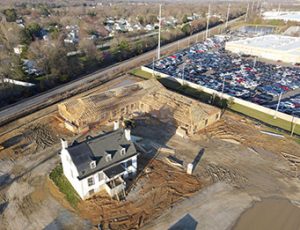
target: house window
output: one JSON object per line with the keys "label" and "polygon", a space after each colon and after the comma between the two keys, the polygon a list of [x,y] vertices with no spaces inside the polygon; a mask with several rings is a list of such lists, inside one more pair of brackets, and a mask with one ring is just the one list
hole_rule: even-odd
{"label": "house window", "polygon": [[126,149],[124,148],[122,148],[120,152],[120,153],[122,156],[126,154]]}
{"label": "house window", "polygon": [[90,168],[93,169],[96,167],[96,163],[97,162],[93,161],[91,162],[90,163]]}
{"label": "house window", "polygon": [[92,190],[89,190],[89,194],[90,196],[94,194],[94,189],[90,189]]}
{"label": "house window", "polygon": [[112,160],[111,154],[107,154],[105,157],[107,163],[108,162]]}
{"label": "house window", "polygon": [[99,182],[103,180],[104,180],[104,174],[101,172],[98,173],[98,178]]}
{"label": "house window", "polygon": [[88,186],[90,186],[94,185],[94,179],[95,178],[91,177],[89,178],[88,179]]}

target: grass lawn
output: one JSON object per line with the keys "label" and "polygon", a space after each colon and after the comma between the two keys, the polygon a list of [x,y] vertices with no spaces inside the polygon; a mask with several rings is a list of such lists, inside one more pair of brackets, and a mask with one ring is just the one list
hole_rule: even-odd
{"label": "grass lawn", "polygon": [[142,70],[141,68],[137,68],[137,69],[132,70],[130,73],[138,77],[140,77],[144,79],[151,79],[153,78],[152,74]]}
{"label": "grass lawn", "polygon": [[65,176],[64,177],[62,166],[60,163],[58,166],[53,169],[49,176],[50,178],[64,195],[65,195],[66,200],[70,203],[72,207],[76,208],[76,207],[78,203],[81,199]]}
{"label": "grass lawn", "polygon": [[[266,114],[250,108],[246,107],[242,105],[237,104],[233,104],[230,109],[256,119],[262,121],[263,123],[271,125],[271,126],[280,128],[285,130],[289,132],[291,132],[292,128],[292,126],[291,122],[286,121],[279,118],[274,119],[273,116]],[[298,125],[296,125],[294,132],[296,134],[300,135],[300,126]]]}

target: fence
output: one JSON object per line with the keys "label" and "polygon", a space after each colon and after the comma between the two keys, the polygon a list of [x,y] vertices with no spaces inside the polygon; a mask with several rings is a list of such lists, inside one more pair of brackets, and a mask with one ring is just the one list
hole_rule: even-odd
{"label": "fence", "polygon": [[141,69],[146,72],[150,73],[163,78],[167,78],[173,81],[175,81],[181,84],[182,85],[186,85],[188,86],[212,95],[216,95],[220,97],[228,100],[232,100],[233,104],[238,104],[246,107],[263,113],[271,116],[275,116],[278,118],[291,123],[292,124],[297,125],[295,124],[300,125],[300,118],[296,117],[277,111],[277,112],[274,110],[257,104],[234,97],[231,96],[215,90],[207,88],[197,84],[181,79],[175,78],[169,75],[156,71],[142,65]]}

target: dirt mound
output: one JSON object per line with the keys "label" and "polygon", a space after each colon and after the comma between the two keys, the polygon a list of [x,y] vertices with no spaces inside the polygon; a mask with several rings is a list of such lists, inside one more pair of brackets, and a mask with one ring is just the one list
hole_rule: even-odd
{"label": "dirt mound", "polygon": [[90,220],[95,224],[101,223],[103,225],[103,229],[135,229],[139,228],[145,224],[158,217],[167,209],[173,206],[177,202],[192,195],[202,187],[202,184],[197,177],[188,175],[183,171],[178,170],[158,160],[153,160],[141,174],[135,186],[134,185],[129,193],[126,201],[117,201],[112,199],[104,194],[100,194],[79,204],[79,209],[82,216]]}
{"label": "dirt mound", "polygon": [[57,137],[52,129],[49,125],[45,124],[35,124],[35,125],[28,127],[28,129],[23,134],[25,139],[30,143],[34,143],[36,146],[36,150],[38,151],[46,148],[51,146],[58,141],[58,137]]}
{"label": "dirt mound", "polygon": [[256,124],[252,121],[241,117],[235,114],[227,112],[223,117],[221,121],[209,127],[205,130],[206,135],[210,138],[214,138],[230,140],[241,143],[242,145],[250,147],[259,147],[271,152],[273,152],[281,155],[282,152],[293,154],[300,157],[300,152],[299,145],[291,138],[287,136],[281,139],[268,135],[259,132],[267,127]]}

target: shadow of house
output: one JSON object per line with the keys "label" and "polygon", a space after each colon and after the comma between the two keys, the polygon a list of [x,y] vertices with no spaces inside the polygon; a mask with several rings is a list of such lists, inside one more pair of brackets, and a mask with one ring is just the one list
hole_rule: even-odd
{"label": "shadow of house", "polygon": [[1,175],[0,176],[0,187],[7,184],[11,182],[12,179],[8,173],[6,173]]}
{"label": "shadow of house", "polygon": [[8,201],[4,201],[6,202],[0,203],[0,216],[2,214],[8,205]]}
{"label": "shadow of house", "polygon": [[15,145],[21,142],[24,137],[24,136],[25,135],[22,134],[12,137],[1,143],[0,144],[0,145],[4,147],[5,149]]}
{"label": "shadow of house", "polygon": [[198,153],[194,159],[192,163],[194,167],[193,168],[193,173],[195,169],[199,163],[204,154],[205,150],[203,147]]}
{"label": "shadow of house", "polygon": [[[132,130],[132,135],[140,137],[144,140],[135,144],[142,146],[146,151],[139,154],[138,159],[138,168],[136,176],[134,180],[129,181],[128,188],[127,192],[130,192],[131,187],[137,182],[139,177],[150,164],[156,157],[159,151],[159,147],[165,147],[169,141],[176,133],[176,121],[173,117],[174,109],[167,106],[163,106],[158,110],[152,110],[149,112],[138,116],[132,119],[134,122],[134,126]],[[138,146],[137,149],[141,149]]]}
{"label": "shadow of house", "polygon": [[168,229],[169,230],[196,230],[198,223],[190,214],[187,214],[183,217],[177,222]]}

